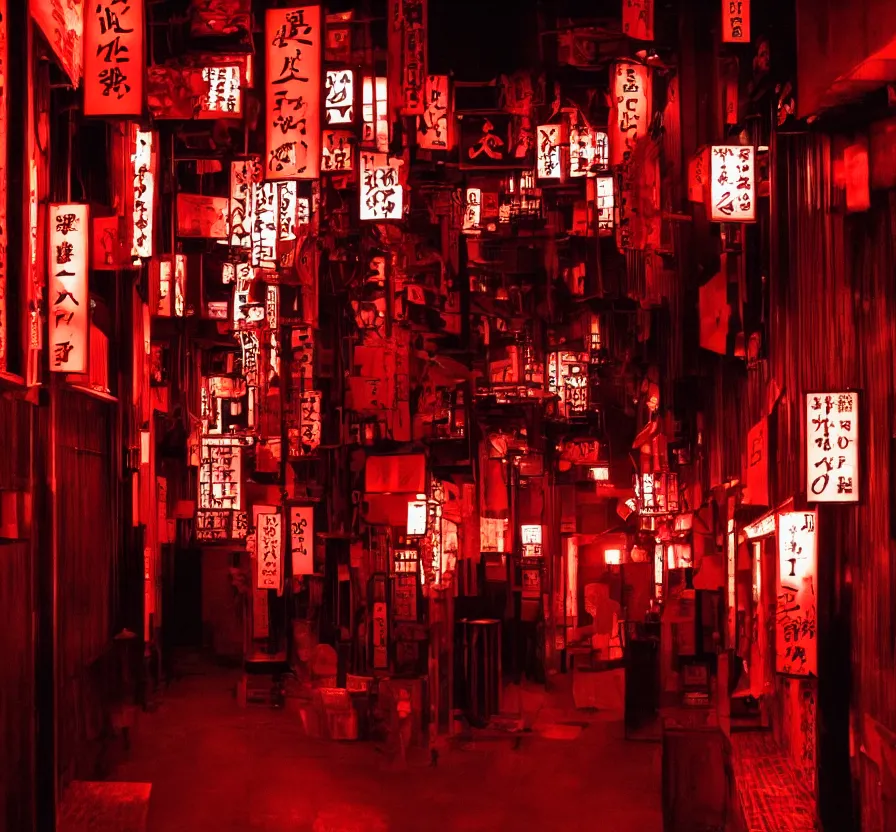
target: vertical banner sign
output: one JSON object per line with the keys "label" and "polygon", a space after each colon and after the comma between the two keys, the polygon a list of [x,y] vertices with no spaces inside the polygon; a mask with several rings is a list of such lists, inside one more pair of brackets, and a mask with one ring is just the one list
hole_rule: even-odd
{"label": "vertical banner sign", "polygon": [[403,26],[402,41],[402,100],[401,115],[422,115],[425,110],[424,92],[427,64],[427,0],[401,0],[401,9]]}
{"label": "vertical banner sign", "polygon": [[313,551],[314,537],[313,506],[292,506],[290,510],[290,547],[292,559],[292,576],[310,575],[314,573]]}
{"label": "vertical banner sign", "polygon": [[135,265],[139,265],[142,258],[151,258],[153,250],[154,177],[152,168],[153,148],[153,132],[140,130],[135,124],[133,128],[133,143],[134,151],[132,157],[133,197],[131,245],[131,256]]}
{"label": "vertical banner sign", "polygon": [[537,142],[536,146],[537,160],[537,178],[545,180],[560,180],[563,174],[561,163],[562,126],[558,124],[538,125],[536,129]]}
{"label": "vertical banner sign", "polygon": [[817,676],[817,603],[816,594],[817,556],[817,511],[782,512],[777,515],[777,534],[779,557],[776,609],[776,672],[792,675]]}
{"label": "vertical banner sign", "polygon": [[452,118],[449,79],[448,75],[427,75],[424,88],[424,113],[417,118],[417,144],[421,149],[432,150],[447,150],[452,148],[451,124]]}
{"label": "vertical banner sign", "polygon": [[601,176],[594,180],[596,187],[597,226],[599,236],[611,236],[614,225],[614,210],[615,206],[614,193],[614,178],[610,176]]}
{"label": "vertical banner sign", "polygon": [[622,24],[623,34],[634,39],[646,41],[654,41],[654,0],[622,0]]}
{"label": "vertical banner sign", "polygon": [[388,645],[387,640],[388,636],[387,607],[386,602],[375,602],[373,606],[373,626],[372,630],[373,664],[374,668],[379,670],[388,669]]}
{"label": "vertical banner sign", "polygon": [[234,248],[247,249],[251,248],[253,225],[254,189],[263,179],[263,171],[260,158],[255,156],[231,162],[229,220],[229,245]]}
{"label": "vertical banner sign", "polygon": [[399,180],[399,172],[385,154],[361,153],[361,186],[359,190],[359,217],[361,221],[376,221],[401,220],[403,212],[403,188]]}
{"label": "vertical banner sign", "polygon": [[201,97],[198,118],[237,118],[241,115],[242,107],[241,80],[241,67],[237,65],[223,65],[203,68],[201,74],[203,81],[208,85],[205,94]]}
{"label": "vertical banner sign", "polygon": [[[32,16],[40,28],[64,70],[76,89],[79,84],[82,73],[84,18],[84,7],[90,5],[90,0],[30,0],[29,8]],[[112,0],[108,0],[103,6],[112,4]]]}
{"label": "vertical banner sign", "polygon": [[574,178],[589,176],[591,172],[591,167],[595,160],[595,137],[593,132],[586,126],[575,124],[570,127],[569,147],[570,157],[570,176]]}
{"label": "vertical banner sign", "polygon": [[52,204],[49,213],[50,232],[49,237],[48,268],[50,276],[50,303],[51,371],[67,373],[86,373],[89,328],[88,255],[89,213],[88,206],[80,204]]}
{"label": "vertical banner sign", "polygon": [[120,117],[127,116],[140,117],[143,111],[144,67],[144,21],[142,0],[86,0],[84,23],[84,112],[85,116]]}
{"label": "vertical banner sign", "polygon": [[807,466],[806,471],[807,501],[817,503],[858,503],[860,492],[859,477],[859,394],[854,391],[842,392],[812,393],[806,395]]}
{"label": "vertical banner sign", "polygon": [[279,591],[282,585],[281,515],[277,513],[266,513],[257,515],[258,527],[256,531],[257,561],[257,588]]}
{"label": "vertical banner sign", "polygon": [[326,125],[353,125],[355,114],[355,99],[354,72],[350,68],[342,70],[327,70],[326,75],[325,92],[326,90],[325,106]]}
{"label": "vertical banner sign", "polygon": [[648,68],[642,65],[628,62],[613,64],[613,101],[612,112],[613,120],[609,126],[610,154],[610,165],[615,166],[629,164],[635,143],[646,136],[650,122],[650,73]]}
{"label": "vertical banner sign", "polygon": [[750,146],[711,146],[711,221],[716,222],[755,222],[755,181],[754,148]]}
{"label": "vertical banner sign", "polygon": [[267,72],[266,107],[266,178],[271,180],[290,179],[314,179],[319,177],[321,120],[321,6],[309,6],[295,8],[267,10],[265,21]]}
{"label": "vertical banner sign", "polygon": [[750,43],[751,38],[750,21],[750,0],[722,0],[722,41],[730,43]]}
{"label": "vertical banner sign", "polygon": [[7,13],[7,0],[0,0],[0,373],[7,372],[8,356],[7,292],[8,282],[7,249],[8,245],[7,232],[7,144],[8,110],[7,86],[8,70]]}
{"label": "vertical banner sign", "polygon": [[743,501],[744,505],[767,506],[769,502],[768,491],[768,420],[766,416],[751,428],[747,437],[745,484],[743,495]]}

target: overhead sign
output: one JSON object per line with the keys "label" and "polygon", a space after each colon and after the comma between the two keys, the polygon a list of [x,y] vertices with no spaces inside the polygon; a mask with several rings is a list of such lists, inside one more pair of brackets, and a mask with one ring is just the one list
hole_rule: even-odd
{"label": "overhead sign", "polygon": [[50,307],[51,371],[66,373],[86,373],[88,368],[88,349],[90,318],[90,304],[88,284],[88,255],[89,207],[82,204],[52,204],[49,213],[50,228],[48,258],[50,281]]}
{"label": "overhead sign", "polygon": [[859,442],[859,393],[854,391],[806,393],[806,415],[807,459],[806,476],[808,501],[820,503],[857,503],[860,495],[859,470],[860,447]]}
{"label": "overhead sign", "polygon": [[721,0],[722,10],[722,41],[734,43],[750,43],[751,38],[750,17],[750,0]]}
{"label": "overhead sign", "polygon": [[265,22],[266,58],[266,133],[267,139],[265,177],[272,180],[289,179],[317,179],[320,173],[321,95],[321,6],[304,6],[302,7],[266,10]]}
{"label": "overhead sign", "polygon": [[85,4],[84,29],[84,114],[88,116],[139,117],[143,112],[145,59],[144,54],[145,32],[142,0],[90,0]]}
{"label": "overhead sign", "polygon": [[75,87],[79,85],[82,73],[83,40],[85,0],[30,0],[30,12],[49,43],[61,65]]}

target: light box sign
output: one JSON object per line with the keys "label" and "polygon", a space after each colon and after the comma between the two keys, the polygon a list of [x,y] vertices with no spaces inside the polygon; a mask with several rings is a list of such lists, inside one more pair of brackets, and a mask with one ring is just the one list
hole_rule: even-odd
{"label": "light box sign", "polygon": [[153,251],[153,221],[155,193],[153,167],[153,133],[133,126],[133,145],[134,151],[132,155],[133,197],[131,242],[131,256],[135,265],[139,265],[142,258],[151,258]]}
{"label": "light box sign", "polygon": [[231,437],[212,437],[204,436],[201,440],[199,474],[199,490],[198,509],[210,510],[239,511],[241,507],[241,448],[239,440]]}
{"label": "light box sign", "polygon": [[549,391],[558,397],[558,415],[565,419],[581,416],[587,413],[589,404],[589,375],[590,359],[586,353],[552,352],[549,357],[549,374],[548,385]]}
{"label": "light box sign", "polygon": [[711,220],[715,222],[754,222],[756,217],[755,206],[755,181],[754,148],[750,146],[728,145],[711,147]]}
{"label": "light box sign", "polygon": [[279,591],[282,584],[282,530],[281,515],[277,513],[258,513],[257,518],[256,540],[257,552],[257,589]]}
{"label": "light box sign", "polygon": [[266,178],[274,180],[287,179],[318,179],[320,169],[321,101],[321,6],[307,6],[292,8],[266,10],[265,33],[267,54],[266,115]]}
{"label": "light box sign", "polygon": [[359,190],[361,221],[380,221],[401,220],[403,213],[403,187],[400,183],[398,165],[384,154],[361,153],[361,186]]}
{"label": "light box sign", "polygon": [[241,82],[242,68],[238,65],[222,65],[201,68],[201,76],[206,88],[204,94],[201,98],[197,117],[201,119],[228,118],[240,118],[242,111],[242,99]]}
{"label": "light box sign", "polygon": [[417,144],[421,149],[432,150],[447,150],[452,147],[451,124],[452,120],[449,77],[445,75],[427,75],[424,89],[424,98],[425,108],[423,113],[417,117]]}
{"label": "light box sign", "polygon": [[291,506],[290,511],[290,548],[292,559],[292,576],[314,575],[313,553],[314,549],[314,522],[312,506]]}
{"label": "light box sign", "polygon": [[467,188],[465,195],[463,225],[462,231],[466,233],[478,233],[481,223],[482,193],[480,188]]}
{"label": "light box sign", "polygon": [[610,176],[602,176],[595,179],[595,188],[598,232],[600,236],[608,236],[612,234],[614,223],[615,202],[614,197],[614,178]]}
{"label": "light box sign", "polygon": [[388,152],[389,134],[388,97],[388,78],[367,76],[363,80],[362,91],[362,113],[363,117],[362,140],[363,145],[375,148],[379,152]]}
{"label": "light box sign", "polygon": [[327,126],[344,125],[351,125],[354,121],[355,101],[354,72],[350,69],[326,71],[325,89],[326,93],[324,107]]}
{"label": "light box sign", "polygon": [[816,587],[817,565],[817,511],[780,512],[777,516],[777,535],[779,556],[776,607],[776,672],[790,675],[817,676],[817,596]]}
{"label": "light box sign", "polygon": [[355,134],[350,130],[324,130],[322,145],[321,174],[346,174],[354,171],[354,153],[356,142]]}
{"label": "light box sign", "polygon": [[859,393],[854,391],[806,393],[807,479],[807,498],[809,502],[824,503],[857,503],[860,495],[859,474]]}
{"label": "light box sign", "polygon": [[610,143],[610,165],[615,166],[629,164],[636,142],[647,135],[650,122],[650,70],[643,65],[629,62],[613,64],[612,120],[608,132]]}
{"label": "light box sign", "polygon": [[84,115],[89,116],[142,116],[144,94],[144,20],[142,0],[130,0],[123,2],[112,0],[87,0],[84,5]]}
{"label": "light box sign", "polygon": [[622,24],[623,34],[636,40],[649,41],[654,40],[654,0],[622,0]]}
{"label": "light box sign", "polygon": [[596,140],[594,132],[585,126],[575,125],[570,127],[569,141],[570,163],[570,177],[579,178],[589,176],[596,157]]}
{"label": "light box sign", "polygon": [[32,16],[37,23],[53,50],[62,67],[76,89],[80,82],[82,73],[84,14],[85,5],[90,8],[91,4],[82,0],[30,0],[29,8]]}
{"label": "light box sign", "polygon": [[232,248],[249,249],[252,243],[254,199],[254,189],[263,179],[263,171],[260,158],[253,156],[231,162],[229,217],[229,243]]}
{"label": "light box sign", "polygon": [[722,10],[722,41],[730,43],[750,43],[751,38],[750,19],[750,0],[721,0]]}
{"label": "light box sign", "polygon": [[51,371],[66,373],[86,373],[88,366],[88,347],[90,304],[88,285],[88,250],[89,210],[86,204],[52,204],[50,208],[50,227],[48,256],[50,279],[50,305]]}
{"label": "light box sign", "polygon": [[406,530],[407,537],[419,537],[425,535],[427,531],[427,527],[428,509],[426,500],[416,500],[408,502]]}
{"label": "light box sign", "polygon": [[561,161],[562,125],[556,124],[549,125],[538,125],[536,129],[537,177],[544,180],[561,180],[563,171]]}

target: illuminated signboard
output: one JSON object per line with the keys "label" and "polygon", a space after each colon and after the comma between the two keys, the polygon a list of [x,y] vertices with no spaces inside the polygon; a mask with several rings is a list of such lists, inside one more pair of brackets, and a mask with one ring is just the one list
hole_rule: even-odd
{"label": "illuminated signboard", "polygon": [[201,98],[198,114],[198,118],[239,118],[242,110],[241,76],[243,71],[239,65],[221,65],[202,68],[201,73],[202,80],[207,86],[205,93]]}
{"label": "illuminated signboard", "polygon": [[248,512],[205,510],[197,510],[194,527],[195,539],[200,542],[210,542],[236,540],[245,540],[248,532]]}
{"label": "illuminated signboard", "polygon": [[648,68],[642,65],[628,62],[613,64],[612,91],[612,113],[608,132],[610,147],[610,165],[617,166],[629,163],[636,142],[646,136],[650,121],[650,73]]}
{"label": "illuminated signboard", "polygon": [[89,116],[141,116],[143,111],[144,67],[144,21],[142,0],[129,0],[125,3],[112,0],[84,0],[84,115]]}
{"label": "illuminated signboard", "polygon": [[622,26],[623,34],[634,39],[646,41],[654,41],[654,0],[623,0],[622,7]]}
{"label": "illuminated signboard", "polygon": [[412,548],[396,548],[393,552],[393,574],[398,575],[412,575],[416,576],[419,556],[417,550]]}
{"label": "illuminated signboard", "polygon": [[266,126],[267,136],[266,179],[318,179],[320,166],[321,102],[321,6],[307,6],[292,8],[266,10],[265,33],[267,53]]}
{"label": "illuminated signboard", "polygon": [[463,231],[467,233],[476,232],[480,229],[482,196],[481,189],[477,188],[468,188],[466,192],[464,210],[463,227]]}
{"label": "illuminated signboard", "polygon": [[421,115],[425,110],[424,94],[424,84],[427,66],[427,0],[401,0],[400,5],[403,24],[402,56],[402,67],[401,82],[403,99],[401,109],[401,115]]}
{"label": "illuminated signboard", "polygon": [[291,506],[290,511],[290,549],[292,557],[292,575],[297,576],[314,574],[314,519],[312,506]]}
{"label": "illuminated signboard", "polygon": [[406,531],[407,536],[417,537],[425,535],[427,531],[427,523],[428,513],[427,500],[422,500],[408,501]]}
{"label": "illuminated signboard", "polygon": [[749,146],[712,146],[711,151],[711,220],[715,222],[731,222],[735,221],[750,222],[755,221],[755,179],[754,148]]}
{"label": "illuminated signboard", "polygon": [[294,458],[310,455],[320,446],[322,433],[321,414],[322,395],[320,391],[312,390],[307,390],[298,395],[298,427],[289,427],[289,444],[290,456]]}
{"label": "illuminated signboard", "polygon": [[602,176],[595,179],[596,189],[597,227],[600,236],[611,235],[614,225],[614,211],[615,207],[614,192],[614,178],[610,176]]}
{"label": "illuminated signboard", "polygon": [[421,149],[434,150],[446,150],[451,148],[451,106],[449,79],[448,75],[429,75],[426,79],[424,90],[425,111],[417,118],[417,144]]}
{"label": "illuminated signboard", "polygon": [[133,132],[133,141],[134,151],[131,157],[133,184],[133,201],[131,247],[131,256],[135,265],[139,265],[142,258],[151,258],[153,251],[153,222],[155,189],[152,163],[153,155],[153,132],[141,130],[134,125]]}
{"label": "illuminated signboard", "polygon": [[86,204],[54,204],[49,206],[49,222],[50,226],[48,259],[50,272],[49,321],[51,345],[51,371],[66,373],[86,373],[88,366],[88,347],[90,304],[88,285],[88,252],[89,210]]}
{"label": "illuminated signboard", "polygon": [[522,556],[525,558],[541,558],[543,554],[542,544],[543,542],[543,530],[541,525],[537,524],[527,524],[520,527],[520,536],[522,547]]}
{"label": "illuminated signboard", "polygon": [[323,134],[321,168],[321,174],[336,173],[334,174],[351,173],[354,169],[354,151],[356,142],[354,133],[349,130],[325,130]]}
{"label": "illuminated signboard", "polygon": [[586,126],[578,125],[570,128],[569,141],[570,163],[570,176],[576,178],[594,175],[592,168],[603,170],[608,167],[608,138],[605,132],[593,131]]}
{"label": "illuminated signboard", "polygon": [[82,68],[84,21],[84,7],[92,5],[84,0],[30,0],[29,6],[31,15],[38,24],[64,70],[76,88],[81,80]]}
{"label": "illuminated signboard", "polygon": [[263,171],[260,158],[255,156],[231,162],[229,218],[229,245],[235,248],[250,249],[253,229],[254,192],[255,186],[263,180]]}
{"label": "illuminated signboard", "polygon": [[536,129],[537,177],[541,179],[549,180],[551,179],[558,180],[562,178],[561,152],[562,134],[562,126],[558,124],[538,125]]}
{"label": "illuminated signboard", "polygon": [[858,502],[860,493],[859,472],[859,394],[853,391],[806,393],[807,479],[807,498],[809,502],[826,503],[849,503]]}
{"label": "illuminated signboard", "polygon": [[733,43],[750,43],[751,38],[750,19],[750,0],[721,0],[722,10],[722,41]]}
{"label": "illuminated signboard", "polygon": [[549,374],[548,385],[549,391],[558,396],[558,416],[566,419],[583,415],[587,412],[589,404],[589,375],[590,357],[586,353],[552,352],[549,357]]}
{"label": "illuminated signboard", "polygon": [[282,530],[281,515],[277,513],[258,513],[257,518],[256,538],[257,556],[257,588],[264,590],[279,590],[282,584]]}
{"label": "illuminated signboard", "polygon": [[403,212],[403,188],[399,180],[398,163],[383,154],[361,153],[361,185],[359,192],[361,221],[378,221],[401,220]]}
{"label": "illuminated signboard", "polygon": [[635,491],[640,514],[646,516],[662,515],[678,512],[679,506],[678,475],[674,473],[644,473],[635,477]]}
{"label": "illuminated signboard", "polygon": [[817,595],[816,585],[817,565],[817,511],[779,512],[777,532],[779,558],[776,609],[776,668],[779,673],[804,676],[817,675]]}
{"label": "illuminated signboard", "polygon": [[362,95],[362,110],[363,120],[362,145],[374,148],[377,152],[384,153],[388,152],[389,134],[388,95],[388,80],[384,77],[375,77],[368,76],[363,78]]}
{"label": "illuminated signboard", "polygon": [[351,125],[354,121],[354,72],[348,68],[340,70],[330,70],[326,71],[325,89],[326,95],[324,104],[326,125]]}
{"label": "illuminated signboard", "polygon": [[210,437],[204,436],[201,440],[199,474],[199,488],[198,509],[239,511],[241,507],[241,448],[239,439],[228,437]]}

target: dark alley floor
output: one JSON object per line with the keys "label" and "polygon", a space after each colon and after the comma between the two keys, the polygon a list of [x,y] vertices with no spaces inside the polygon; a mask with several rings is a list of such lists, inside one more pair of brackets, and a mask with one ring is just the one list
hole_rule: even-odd
{"label": "dark alley floor", "polygon": [[272,832],[417,832],[421,830],[601,830],[605,832],[657,832],[661,829],[659,745],[624,741],[621,722],[607,716],[557,715],[588,724],[582,731],[551,730],[548,708],[540,721],[548,729],[536,732],[515,752],[508,741],[489,741],[443,752],[437,768],[430,767],[424,751],[411,758],[407,771],[395,771],[371,743],[337,743],[306,738],[297,714],[256,705],[241,711],[233,695],[234,676],[220,670],[176,681],[165,694],[156,713],[142,714],[128,758],[113,771],[112,780],[152,782],[149,832],[265,830]]}

